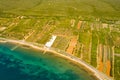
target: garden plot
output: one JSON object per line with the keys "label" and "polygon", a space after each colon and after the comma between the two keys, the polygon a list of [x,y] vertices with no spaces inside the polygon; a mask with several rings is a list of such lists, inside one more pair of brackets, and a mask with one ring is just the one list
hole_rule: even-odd
{"label": "garden plot", "polygon": [[[3,31],[3,36],[7,37],[7,38],[11,37],[13,39],[17,39],[15,38],[19,39],[23,39],[25,35],[26,35],[32,31],[33,31],[35,20],[29,19],[21,19],[23,20],[19,20],[18,23],[19,24],[14,25],[16,24],[11,22],[11,25],[8,25],[11,27],[8,29],[4,32]],[[26,22],[26,23],[25,24],[25,22]],[[13,25],[12,26],[12,24],[13,24]],[[9,33],[9,34],[8,35],[8,33]]]}
{"label": "garden plot", "polygon": [[57,37],[52,46],[53,47],[58,49],[63,50],[65,51],[69,43],[70,39],[62,36],[57,36]]}
{"label": "garden plot", "polygon": [[119,56],[115,56],[115,60],[114,67],[114,72],[115,80],[116,80],[120,79],[120,57]]}
{"label": "garden plot", "polygon": [[77,42],[77,37],[76,36],[72,38],[66,51],[68,53],[72,54],[76,46]]}

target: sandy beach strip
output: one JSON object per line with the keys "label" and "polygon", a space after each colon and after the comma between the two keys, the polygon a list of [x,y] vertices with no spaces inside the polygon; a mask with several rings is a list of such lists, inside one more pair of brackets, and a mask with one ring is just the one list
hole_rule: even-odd
{"label": "sandy beach strip", "polygon": [[10,42],[19,44],[29,46],[35,49],[41,50],[47,52],[51,52],[55,54],[60,55],[60,56],[68,59],[76,62],[85,67],[87,71],[88,69],[90,71],[95,74],[92,74],[100,80],[113,80],[113,79],[107,76],[101,72],[100,72],[96,69],[90,65],[86,63],[78,58],[70,54],[68,54],[65,52],[64,51],[65,54],[64,54],[60,52],[59,53],[59,49],[58,51],[53,48],[48,48],[44,46],[43,47],[41,46],[40,48],[39,44],[35,43],[36,44],[32,43],[18,40],[13,40],[2,38],[0,38],[1,41],[6,42]]}

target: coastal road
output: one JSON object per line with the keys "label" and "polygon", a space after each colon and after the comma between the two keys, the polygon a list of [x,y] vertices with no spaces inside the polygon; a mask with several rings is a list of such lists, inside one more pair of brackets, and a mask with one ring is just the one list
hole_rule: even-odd
{"label": "coastal road", "polygon": [[[35,49],[46,50],[49,52],[52,52],[57,54],[63,57],[67,58],[80,64],[86,68],[87,69],[94,73],[95,76],[100,80],[111,80],[113,79],[107,76],[101,72],[100,72],[96,69],[90,65],[83,61],[79,59],[79,58],[67,53],[63,51],[59,50],[59,52],[54,48],[49,48],[47,49],[43,47],[39,47],[39,46],[32,44],[34,43],[30,43],[23,41],[17,40],[13,40],[2,38],[0,38],[0,42],[12,42],[17,43],[23,45],[25,45],[35,48]],[[36,42],[36,44],[37,44],[37,43]],[[38,43],[38,45],[39,45],[39,44]]]}

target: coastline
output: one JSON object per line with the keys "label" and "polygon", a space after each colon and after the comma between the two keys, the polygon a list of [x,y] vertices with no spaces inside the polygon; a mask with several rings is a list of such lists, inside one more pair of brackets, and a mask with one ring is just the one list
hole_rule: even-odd
{"label": "coastline", "polygon": [[10,42],[19,44],[25,46],[32,47],[33,49],[37,49],[43,51],[45,52],[43,53],[50,52],[51,52],[55,54],[68,59],[75,62],[80,64],[81,66],[86,67],[84,69],[89,71],[92,72],[93,76],[99,79],[100,80],[111,80],[113,79],[106,76],[106,75],[101,72],[100,72],[93,67],[89,65],[83,61],[76,57],[63,51],[63,52],[59,50],[55,50],[55,48],[48,48],[43,45],[39,45],[41,44],[27,42],[18,40],[13,40],[2,38],[0,38],[0,41],[1,43],[4,42],[2,43],[6,42]]}

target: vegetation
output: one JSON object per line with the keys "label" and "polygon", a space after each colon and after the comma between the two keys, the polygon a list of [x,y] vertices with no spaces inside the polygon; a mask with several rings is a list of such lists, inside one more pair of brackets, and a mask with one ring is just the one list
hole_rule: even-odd
{"label": "vegetation", "polygon": [[91,65],[94,65],[92,66],[97,67],[97,50],[98,42],[98,38],[96,34],[98,32],[94,31],[92,33],[92,45],[91,54],[92,52],[91,57]]}
{"label": "vegetation", "polygon": [[115,56],[115,61],[114,68],[114,72],[115,80],[118,80],[120,75],[120,57],[119,56]]}
{"label": "vegetation", "polygon": [[118,0],[99,0],[101,1],[97,0],[73,0],[69,1],[63,0],[60,1],[56,0],[33,0],[35,1],[31,0],[18,0],[20,1],[14,0],[1,0],[0,3],[0,11],[4,11],[5,13],[7,12],[16,14],[21,15],[19,14],[26,15],[31,15],[48,16],[78,16],[82,15],[84,16],[88,16],[93,15],[91,16],[107,17],[111,16],[112,17],[116,17],[120,16],[119,14],[120,10],[119,11],[120,5],[119,6],[120,1]]}
{"label": "vegetation", "polygon": [[[44,45],[50,40],[52,35],[54,35],[57,37],[54,42],[52,46],[53,47],[64,51],[68,51],[67,50],[69,46],[74,50],[70,53],[78,57],[98,69],[102,66],[103,68],[101,71],[117,80],[119,79],[119,61],[118,56],[113,57],[115,56],[113,55],[119,55],[120,53],[120,9],[119,11],[120,5],[119,6],[120,1],[118,0],[59,0],[8,0],[0,0],[0,37],[8,38],[11,39],[22,40],[30,42],[42,44]],[[110,68],[108,66],[113,67],[109,69]],[[106,73],[107,71],[108,69],[108,73]],[[75,41],[75,44],[71,44],[74,43]],[[110,62],[110,64],[107,63]]]}

